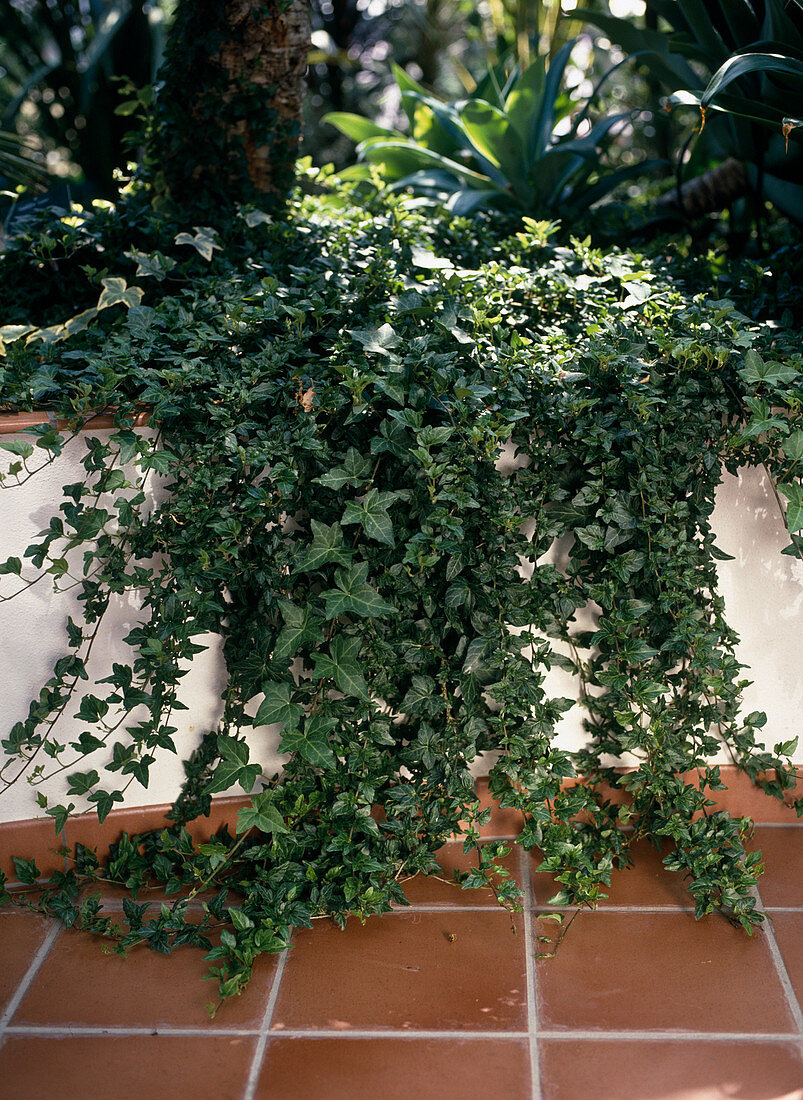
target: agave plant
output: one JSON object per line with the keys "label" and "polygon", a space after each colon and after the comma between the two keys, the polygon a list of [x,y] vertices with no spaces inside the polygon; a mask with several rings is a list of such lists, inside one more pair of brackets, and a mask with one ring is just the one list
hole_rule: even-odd
{"label": "agave plant", "polygon": [[[647,5],[668,28],[667,32],[640,28],[634,22],[591,10],[576,11],[623,48],[640,57],[654,79],[670,93],[668,104],[690,104],[702,109],[704,124],[709,111],[719,113],[720,124],[711,135],[713,157],[727,160],[724,178],[734,179],[733,162],[748,166],[741,174],[745,189],[750,182],[792,217],[803,218],[803,148],[801,140],[803,121],[803,4],[796,0],[648,0]],[[715,199],[718,189],[715,177],[709,177],[704,188]]]}
{"label": "agave plant", "polygon": [[604,162],[604,155],[631,112],[612,114],[591,125],[589,114],[608,71],[585,102],[572,99],[564,88],[564,74],[575,41],[569,41],[549,64],[543,56],[521,71],[517,66],[508,74],[502,64],[490,69],[471,97],[452,103],[437,101],[399,67],[394,69],[411,133],[384,128],[358,115],[333,113],[326,119],[357,143],[358,165],[349,173],[353,178],[368,174],[371,165],[391,188],[409,188],[421,195],[444,203],[456,216],[491,207],[508,207],[538,219],[556,215],[568,218],[590,208],[624,180],[645,169],[643,164],[612,168]]}

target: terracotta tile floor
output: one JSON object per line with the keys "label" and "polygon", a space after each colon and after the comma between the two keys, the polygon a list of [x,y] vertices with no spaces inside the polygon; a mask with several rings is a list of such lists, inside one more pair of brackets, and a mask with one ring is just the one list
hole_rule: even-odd
{"label": "terracotta tile floor", "polygon": [[[260,960],[252,986],[210,1021],[204,1010],[214,991],[200,980],[206,968],[200,953],[185,947],[169,958],[138,949],[126,960],[103,953],[99,943],[50,921],[9,908],[0,910],[0,1096],[23,1100],[82,1100],[98,1088],[113,1100],[346,1100],[489,1100],[709,1100],[803,1100],[803,824],[758,826],[755,843],[763,849],[768,870],[759,883],[762,904],[773,918],[768,928],[749,938],[718,917],[695,923],[682,885],[647,845],[640,846],[636,869],[615,873],[609,899],[597,911],[579,914],[554,959],[536,959],[542,934],[555,935],[556,923],[541,919],[553,885],[535,871],[537,860],[515,849],[506,864],[526,890],[527,906],[512,922],[488,894],[465,891],[432,878],[408,884],[412,907],[339,930],[327,921],[298,932],[289,952]],[[455,842],[442,854],[445,868],[463,866],[462,845]]]}

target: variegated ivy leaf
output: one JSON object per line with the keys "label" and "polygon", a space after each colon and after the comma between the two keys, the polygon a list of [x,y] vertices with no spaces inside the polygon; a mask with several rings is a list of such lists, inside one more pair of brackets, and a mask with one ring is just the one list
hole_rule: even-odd
{"label": "variegated ivy leaf", "polygon": [[124,304],[127,308],[140,304],[144,293],[142,289],[136,286],[128,287],[126,280],[120,277],[102,278],[103,290],[98,300],[97,307],[98,311],[120,304]]}
{"label": "variegated ivy leaf", "polygon": [[215,249],[220,250],[222,246],[217,243],[217,234],[213,228],[194,226],[195,235],[184,232],[178,233],[174,239],[176,244],[185,244],[194,247],[205,260],[211,261]]}

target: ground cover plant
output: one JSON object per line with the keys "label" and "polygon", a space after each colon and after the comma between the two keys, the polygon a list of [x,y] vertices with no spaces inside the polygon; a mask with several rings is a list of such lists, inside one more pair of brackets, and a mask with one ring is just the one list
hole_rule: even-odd
{"label": "ground cover plant", "polygon": [[[403,902],[406,877],[437,870],[436,851],[456,831],[477,861],[462,886],[491,885],[503,905],[516,907],[519,891],[499,863],[504,847],[478,839],[483,820],[469,766],[479,752],[496,751],[490,790],[523,815],[522,845],[539,848],[561,886],[559,901],[593,906],[640,836],[666,843],[664,861],[685,874],[699,916],[719,908],[749,931],[762,919],[751,892],[761,859],[742,844],[750,824],[710,808],[721,777],[711,757],[724,743],[734,761],[779,798],[794,786],[793,743],[757,747],[764,716],[738,714],[743,677],[717,585],[711,514],[722,465],[766,464],[798,557],[803,523],[800,337],[678,282],[661,257],[593,245],[547,223],[527,221],[502,240],[492,219],[432,218],[402,195],[355,201],[349,186],[310,171],[288,211],[270,216],[248,205],[216,228],[183,224],[131,193],[118,204],[34,221],[1,259],[20,291],[3,342],[0,391],[5,409],[51,408],[77,426],[97,408],[114,408],[117,427],[108,440],[85,432],[84,479],[65,487],[63,500],[37,541],[0,565],[4,600],[38,582],[78,592],[83,616],[67,622],[64,654],[28,712],[3,738],[3,784],[32,780],[56,829],[89,806],[103,820],[171,749],[182,676],[208,631],[222,634],[228,675],[221,726],[208,732],[187,766],[187,782],[163,830],[123,839],[106,854],[75,848],[70,871],[40,888],[32,861],[16,860],[24,891],[12,897],[107,938],[121,951],[142,940],[161,952],[187,942],[205,946],[223,1000],[243,988],[257,954],[285,947],[293,929],[320,917],[364,919]],[[109,600],[121,592],[138,598],[143,620],[126,638],[132,658],[88,679],[88,658]],[[581,681],[589,744],[575,755],[555,747],[556,726],[573,701],[547,696],[542,676],[552,663],[567,662]],[[1,492],[10,494],[67,446],[67,433],[47,425],[6,444]],[[232,828],[197,846],[187,828],[222,790],[253,795]],[[39,278],[43,256],[58,265],[61,287],[77,276],[82,308],[56,296],[31,310],[23,287]],[[112,880],[130,888],[123,915],[107,916],[85,884]],[[259,758],[267,724],[278,730],[285,771],[267,775]],[[152,909],[136,900],[140,888],[158,882],[177,900]],[[156,441],[133,432],[133,416],[148,405]],[[593,600],[597,629],[580,632],[573,616]],[[560,569],[543,558],[558,538],[567,550]],[[189,918],[187,897],[204,896],[204,919]],[[148,479],[163,478],[168,495],[148,501]],[[497,462],[506,443],[518,453],[512,472]],[[625,753],[634,765],[624,776],[611,765]]]}

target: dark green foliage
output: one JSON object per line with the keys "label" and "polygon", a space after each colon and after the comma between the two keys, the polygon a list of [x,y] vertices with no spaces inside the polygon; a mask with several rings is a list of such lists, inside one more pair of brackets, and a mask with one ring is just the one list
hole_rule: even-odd
{"label": "dark green foliage", "polygon": [[24,4],[6,0],[2,3],[0,90],[0,130],[15,129],[22,133],[34,131],[46,147],[64,149],[93,194],[116,195],[113,171],[126,168],[126,121],[114,113],[119,97],[116,82],[126,78],[139,86],[149,84],[153,78],[162,39],[161,20],[149,16],[145,3],[79,3],[72,0],[33,0]]}
{"label": "dark green foliage", "polygon": [[[631,20],[580,8],[579,13],[626,50],[639,57],[652,79],[672,94],[669,103],[694,105],[693,125],[699,124],[699,103],[710,105],[701,147],[718,160],[729,154],[752,166],[751,185],[791,217],[799,219],[803,203],[803,188],[799,183],[803,158],[800,127],[803,123],[803,89],[800,66],[803,59],[803,8],[794,0],[787,4],[780,0],[647,0],[647,6],[661,19],[662,30],[640,28]],[[758,60],[756,54],[772,54],[772,59]]]}
{"label": "dark green foliage", "polygon": [[[727,300],[713,301],[678,291],[657,263],[633,253],[550,239],[551,226],[533,222],[495,247],[483,221],[436,224],[399,198],[362,208],[317,176],[318,197],[300,200],[284,222],[246,208],[221,231],[162,224],[159,249],[89,275],[99,296],[85,317],[57,328],[8,332],[0,384],[4,403],[25,409],[47,401],[74,420],[97,406],[116,406],[118,428],[107,442],[87,434],[84,481],[66,487],[61,509],[33,544],[2,567],[9,595],[45,572],[57,588],[78,585],[85,621],[68,624],[65,654],[29,712],[5,737],[3,779],[29,773],[58,826],[71,807],[49,805],[54,783],[104,817],[171,747],[182,676],[209,631],[222,634],[228,675],[221,726],[203,739],[166,830],[121,840],[99,868],[83,848],[75,853],[76,871],[45,891],[45,908],[127,945],[144,939],[156,950],[205,939],[209,927],[228,925],[209,955],[222,998],[241,990],[257,954],[286,946],[291,930],[321,915],[364,918],[402,902],[405,877],[438,869],[434,852],[461,829],[478,863],[463,885],[492,884],[504,905],[517,905],[517,889],[497,873],[502,852],[479,843],[480,812],[469,767],[479,752],[494,750],[491,790],[523,814],[522,844],[540,847],[568,902],[593,905],[640,836],[675,842],[666,858],[687,876],[700,915],[718,906],[749,930],[763,916],[754,909],[755,870],[742,845],[745,824],[709,810],[720,776],[709,760],[724,740],[743,769],[766,777],[775,796],[793,786],[792,745],[755,749],[761,716],[738,717],[741,670],[717,590],[710,516],[722,460],[775,462],[792,532],[798,524],[801,358],[798,338],[784,333],[777,368],[767,348],[780,331],[753,324]],[[217,891],[200,926],[189,924],[181,901],[152,919],[132,902],[119,926],[70,893],[75,876],[120,881],[134,891],[158,882],[170,893]],[[87,657],[110,596],[139,593],[143,621],[128,634],[131,660],[88,682]],[[582,682],[590,744],[574,756],[554,744],[557,722],[573,702],[546,694],[544,672],[567,661]],[[251,792],[235,828],[197,846],[185,827],[217,790]],[[9,447],[4,485],[20,483],[63,446],[63,437],[44,426],[33,444]],[[266,773],[250,729],[273,723],[287,761],[281,777]],[[130,430],[139,403],[151,405],[155,443]],[[170,497],[149,510],[145,490],[155,473],[166,477]],[[580,631],[574,615],[592,601],[595,629]],[[558,538],[567,550],[560,567],[543,558]],[[609,763],[626,752],[636,765],[624,778]],[[507,472],[497,462],[506,443],[519,459]],[[626,807],[612,803],[610,786],[629,791]],[[129,229],[122,206],[110,239]],[[565,785],[579,770],[586,784]]]}

